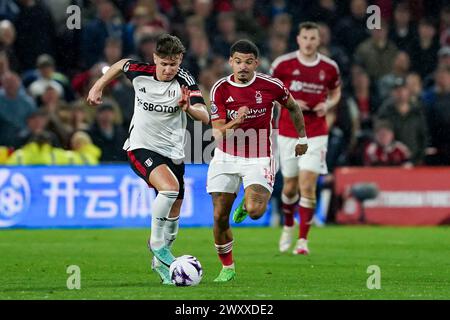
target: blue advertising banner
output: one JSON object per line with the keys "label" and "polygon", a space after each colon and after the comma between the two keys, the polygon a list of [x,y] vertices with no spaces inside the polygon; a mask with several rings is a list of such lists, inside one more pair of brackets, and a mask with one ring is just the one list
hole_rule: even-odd
{"label": "blue advertising banner", "polygon": [[[154,189],[150,189],[143,180],[136,176],[128,165],[103,165],[99,166],[60,166],[0,167],[0,228],[78,228],[101,227],[149,227],[152,203],[155,197]],[[206,192],[207,165],[186,164],[185,185],[185,197],[181,211],[180,226],[213,226],[213,210],[211,198]],[[241,225],[250,226],[269,225],[270,216],[267,212],[262,218],[256,221],[247,218]],[[236,208],[243,195],[243,189],[234,203]]]}

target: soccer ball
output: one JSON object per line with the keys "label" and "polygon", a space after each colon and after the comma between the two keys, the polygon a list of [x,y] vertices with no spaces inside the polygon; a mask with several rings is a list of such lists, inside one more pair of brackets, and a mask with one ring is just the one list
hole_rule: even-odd
{"label": "soccer ball", "polygon": [[199,284],[202,278],[203,272],[202,267],[199,261],[196,257],[189,255],[185,255],[176,258],[174,262],[170,266],[169,272],[170,272],[171,281],[177,286],[194,286]]}

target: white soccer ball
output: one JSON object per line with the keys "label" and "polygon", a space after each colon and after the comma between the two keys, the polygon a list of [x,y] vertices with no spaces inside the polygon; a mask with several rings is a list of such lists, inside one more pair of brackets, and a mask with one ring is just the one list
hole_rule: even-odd
{"label": "white soccer ball", "polygon": [[170,271],[171,281],[177,286],[194,286],[199,284],[202,278],[203,274],[202,266],[197,258],[193,256],[189,255],[182,255],[184,256],[177,257],[174,262],[170,265]]}

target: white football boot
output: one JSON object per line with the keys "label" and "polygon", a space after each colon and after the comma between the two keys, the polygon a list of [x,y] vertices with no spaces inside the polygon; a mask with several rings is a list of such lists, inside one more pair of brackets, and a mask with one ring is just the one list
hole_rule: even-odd
{"label": "white football boot", "polygon": [[293,235],[294,235],[295,226],[290,227],[286,226],[283,226],[283,228],[281,236],[279,242],[279,249],[281,253],[287,252],[290,248],[292,244]]}
{"label": "white football boot", "polygon": [[309,254],[309,250],[307,245],[308,241],[306,239],[300,238],[297,242],[295,249],[293,250],[293,254],[298,255],[307,255]]}

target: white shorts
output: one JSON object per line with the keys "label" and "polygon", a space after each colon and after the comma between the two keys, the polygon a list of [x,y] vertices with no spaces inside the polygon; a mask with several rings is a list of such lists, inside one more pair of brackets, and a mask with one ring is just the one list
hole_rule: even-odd
{"label": "white shorts", "polygon": [[242,181],[245,189],[248,185],[257,184],[265,187],[272,194],[275,175],[275,166],[274,159],[269,157],[259,158],[245,158],[230,155],[216,148],[214,156],[209,165],[207,177],[207,193],[217,192],[232,193],[238,194]]}
{"label": "white shorts", "polygon": [[308,138],[308,148],[307,153],[299,157],[295,157],[295,149],[298,139],[279,135],[278,138],[278,146],[280,154],[280,166],[283,177],[289,178],[298,176],[300,170],[305,170],[317,173],[318,174],[327,174],[328,172],[326,161],[326,156],[328,140],[328,136],[319,136],[311,138]]}

